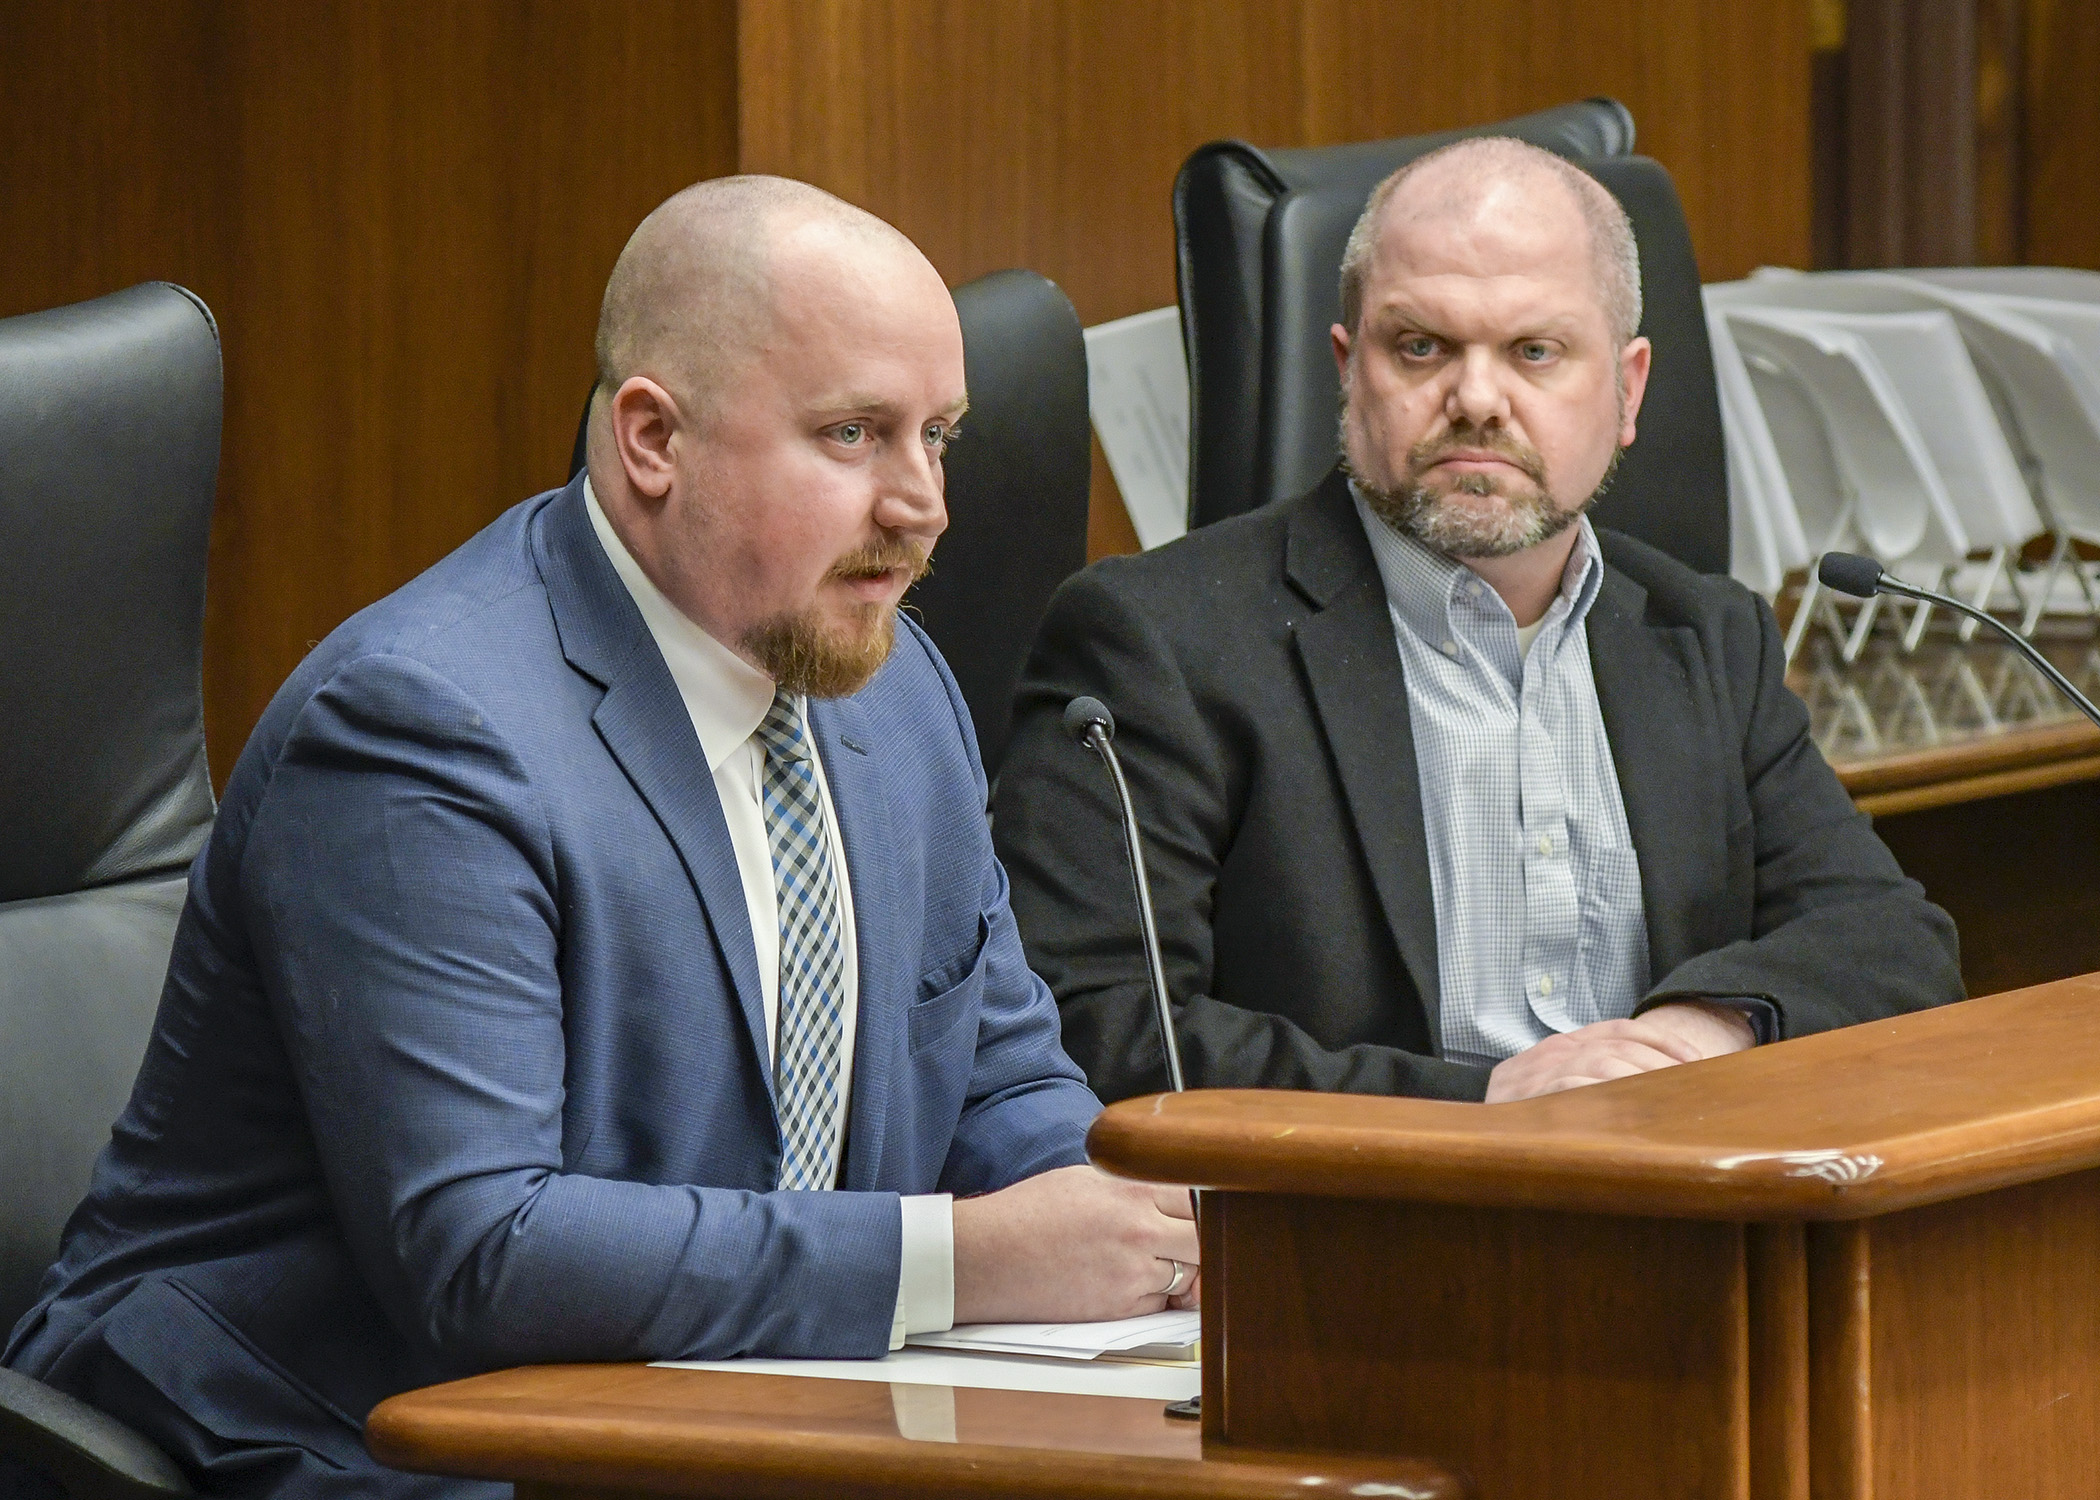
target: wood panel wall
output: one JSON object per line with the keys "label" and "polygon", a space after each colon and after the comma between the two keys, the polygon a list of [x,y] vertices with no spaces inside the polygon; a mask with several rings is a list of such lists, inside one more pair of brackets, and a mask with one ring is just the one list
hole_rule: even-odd
{"label": "wood panel wall", "polygon": [[182,281],[213,306],[224,336],[227,410],[206,622],[207,733],[221,780],[270,695],[308,648],[344,618],[419,572],[515,502],[562,479],[591,367],[591,336],[605,276],[633,224],[672,190],[736,165],[734,0],[383,0],[77,0],[65,5],[12,0],[0,6],[0,245],[0,316],[83,299],[149,278]]}
{"label": "wood panel wall", "polygon": [[[1590,94],[1612,93],[1635,110],[1643,148],[1673,170],[1709,277],[1807,259],[1809,233],[1807,11],[1794,0],[1417,0],[336,0],[0,1],[0,315],[74,301],[156,276],[190,284],[219,314],[227,349],[227,428],[207,627],[207,724],[221,778],[268,697],[312,640],[436,559],[509,504],[564,477],[602,281],[632,224],[675,188],[738,167],[803,175],[895,220],[954,282],[1009,265],[1032,265],[1064,285],[1089,323],[1166,303],[1175,295],[1168,188],[1186,151],[1218,135],[1283,146],[1359,139],[1493,119]],[[1095,554],[1135,545],[1102,471],[1092,540]]]}
{"label": "wood panel wall", "polygon": [[[1806,265],[1810,236],[1808,15],[1806,3],[1722,0],[1697,7],[1623,0],[1423,0],[1402,6],[1377,0],[1011,0],[995,6],[960,0],[743,0],[739,33],[741,158],[744,168],[804,177],[886,216],[911,235],[952,282],[1023,263],[1060,282],[1088,324],[1170,303],[1175,294],[1169,187],[1182,158],[1201,142],[1231,135],[1274,147],[1368,139],[1493,120],[1590,95],[1612,94],[1634,110],[1641,148],[1672,170],[1707,278],[1739,277],[1761,263]],[[1135,540],[1097,458],[1091,552],[1134,550]]]}

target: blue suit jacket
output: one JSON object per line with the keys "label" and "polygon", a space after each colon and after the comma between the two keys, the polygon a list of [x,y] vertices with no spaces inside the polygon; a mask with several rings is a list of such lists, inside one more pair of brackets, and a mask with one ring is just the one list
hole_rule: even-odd
{"label": "blue suit jacket", "polygon": [[890,662],[854,697],[812,705],[811,726],[834,796],[856,907],[861,996],[842,1192],[774,1193],[779,1143],[748,910],[713,781],[667,667],[588,524],[579,482],[515,508],[437,567],[336,630],[279,691],[236,766],[210,843],[197,862],[143,1070],[37,1306],[17,1329],[6,1359],[143,1425],[216,1483],[252,1489],[285,1458],[307,1488],[324,1472],[383,1490],[356,1430],[378,1399],[414,1385],[515,1363],[768,1355],[876,1356],[886,1349],[899,1276],[898,1193],[983,1192],[1084,1158],[1083,1134],[1099,1106],[1059,1047],[1056,1006],[1025,964],[986,824],[984,783],[966,710],[943,661],[907,619]]}

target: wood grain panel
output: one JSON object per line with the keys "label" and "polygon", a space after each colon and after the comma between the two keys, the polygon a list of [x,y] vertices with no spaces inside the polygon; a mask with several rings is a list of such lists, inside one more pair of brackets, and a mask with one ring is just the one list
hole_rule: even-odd
{"label": "wood grain panel", "polygon": [[1217,1298],[1227,1356],[1221,1434],[1232,1445],[1419,1453],[1469,1472],[1484,1495],[1623,1500],[1627,1496],[1747,1497],[1750,1492],[1743,1235],[1739,1226],[1252,1195],[1234,1196],[1226,1233],[1233,1272],[1222,1291],[1206,1282],[1206,1302]]}
{"label": "wood grain panel", "polygon": [[2100,1469],[2100,1179],[2089,1172],[1873,1221],[1872,1298],[1875,1491],[1914,1500],[1948,1500],[1986,1494],[2060,1500],[2089,1497]]}
{"label": "wood grain panel", "polygon": [[[1613,94],[1635,111],[1642,147],[1673,171],[1707,278],[1739,277],[1761,263],[1805,265],[1809,250],[1807,7],[1738,0],[1691,8],[1652,0],[1502,0],[1392,5],[1379,0],[1134,0],[1110,6],[1079,0],[1023,0],[992,6],[952,0],[746,0],[740,6],[740,160],[745,168],[805,177],[889,218],[917,240],[952,283],[1017,263],[1039,270],[1064,286],[1087,324],[1170,303],[1176,294],[1169,189],[1180,162],[1196,144],[1229,135],[1276,147],[1376,138],[1502,118],[1586,95]],[[1135,547],[1104,470],[1096,468],[1093,551]]]}
{"label": "wood grain panel", "polygon": [[1750,1398],[1751,1494],[1754,1500],[1809,1500],[1809,1328],[1807,1265],[1804,1226],[1797,1224],[1753,1224],[1746,1227],[1746,1268],[1748,1292],[1748,1363]]}
{"label": "wood grain panel", "polygon": [[1808,1285],[1810,1304],[1810,1440],[1811,1493],[1819,1500],[1873,1500],[1873,1413],[1871,1220],[1808,1227]]}
{"label": "wood grain panel", "polygon": [[2100,783],[2086,782],[1877,818],[1876,829],[1901,864],[1954,919],[1960,935],[1963,975],[1971,994],[1985,994],[2100,970],[2100,885],[2090,878],[2095,849],[2100,849]]}
{"label": "wood grain panel", "polygon": [[460,0],[440,6],[331,0],[291,7],[264,0],[53,7],[9,0],[0,9],[0,46],[13,96],[0,121],[0,315],[80,299],[154,276],[182,281],[203,295],[219,317],[227,353],[227,418],[207,620],[206,725],[221,778],[271,693],[310,645],[346,616],[426,567],[509,505],[560,480],[591,368],[590,342],[604,277],[632,225],[666,194],[735,165],[734,7],[730,0]]}
{"label": "wood grain panel", "polygon": [[2094,80],[2100,77],[2100,7],[2091,0],[2026,0],[2025,113],[2022,153],[2026,182],[2024,217],[2026,259],[2031,263],[2100,269],[2100,102],[2096,102]]}

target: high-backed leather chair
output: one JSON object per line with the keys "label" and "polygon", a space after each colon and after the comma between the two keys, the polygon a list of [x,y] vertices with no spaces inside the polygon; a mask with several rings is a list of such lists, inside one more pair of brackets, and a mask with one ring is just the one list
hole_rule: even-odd
{"label": "high-backed leather chair", "polygon": [[[156,282],[69,307],[0,321],[0,1181],[0,1330],[25,1312],[132,1085],[156,1011],[190,861],[204,841],[215,809],[204,749],[200,680],[206,555],[220,444],[221,368],[216,326],[202,301],[180,288]],[[31,1459],[79,1496],[182,1493],[181,1477],[151,1445],[77,1402],[12,1373],[0,1374],[0,1483],[11,1460]]]}
{"label": "high-backed leather chair", "polygon": [[[1021,668],[1052,591],[1085,562],[1091,442],[1084,338],[1076,312],[1056,285],[1033,271],[999,271],[959,287],[953,293],[962,328],[970,406],[945,463],[950,524],[935,551],[933,571],[907,595],[906,607],[915,611],[952,669],[974,722],[987,774],[995,777],[1010,733],[1012,702]],[[584,466],[588,403],[571,458],[571,476]]]}
{"label": "high-backed leather chair", "polygon": [[1633,223],[1643,256],[1644,330],[1656,344],[1655,371],[1636,442],[1600,505],[1598,520],[1652,542],[1705,572],[1726,570],[1728,541],[1724,463],[1719,412],[1689,236],[1673,186],[1657,163],[1633,156],[1634,122],[1622,104],[1601,98],[1467,130],[1326,148],[1266,151],[1238,142],[1212,143],[1190,155],[1174,190],[1181,306],[1191,385],[1191,525],[1205,524],[1311,488],[1335,463],[1338,384],[1327,331],[1339,316],[1338,272],[1347,236],[1375,183],[1404,163],[1454,140],[1485,135],[1514,136],[1576,160],[1619,196]]}

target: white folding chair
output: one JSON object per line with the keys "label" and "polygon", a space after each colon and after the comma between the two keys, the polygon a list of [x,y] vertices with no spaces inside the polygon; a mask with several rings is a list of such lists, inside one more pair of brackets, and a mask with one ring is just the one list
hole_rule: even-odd
{"label": "white folding chair", "polygon": [[[1837,470],[1852,530],[1891,573],[1927,588],[1939,588],[1966,559],[1972,544],[1965,524],[1950,499],[1932,454],[1889,374],[1867,340],[1834,319],[1782,308],[1729,307],[1732,334],[1744,355],[1772,362],[1794,377],[1814,405]],[[1862,604],[1842,650],[1846,661],[1855,660],[1873,626],[1881,595]],[[1904,635],[1905,648],[1914,648],[1927,617],[1921,604]]]}

